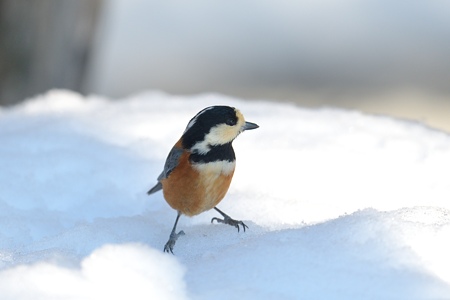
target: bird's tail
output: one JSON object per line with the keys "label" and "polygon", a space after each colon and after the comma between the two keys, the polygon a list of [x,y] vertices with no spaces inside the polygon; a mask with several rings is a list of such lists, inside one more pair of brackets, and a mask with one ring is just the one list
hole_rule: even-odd
{"label": "bird's tail", "polygon": [[146,193],[149,195],[150,195],[162,189],[162,183],[158,181],[159,182]]}

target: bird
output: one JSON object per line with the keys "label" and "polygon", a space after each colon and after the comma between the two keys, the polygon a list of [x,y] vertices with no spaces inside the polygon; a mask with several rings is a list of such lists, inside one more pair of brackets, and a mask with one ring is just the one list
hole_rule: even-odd
{"label": "bird", "polygon": [[205,108],[196,114],[188,123],[181,137],[172,148],[168,155],[162,172],[157,178],[157,184],[146,193],[150,195],[162,189],[164,198],[171,208],[177,211],[176,219],[168,240],[164,247],[164,252],[173,253],[174,246],[179,237],[185,235],[184,231],[176,232],[177,225],[181,215],[191,217],[212,209],[216,210],[223,218],[211,218],[211,223],[215,222],[235,226],[239,231],[240,225],[244,231],[248,226],[241,221],[233,219],[217,207],[228,191],[235,170],[236,158],[232,143],[237,136],[244,131],[259,128],[257,124],[245,121],[243,114],[236,108],[228,106],[217,105]]}

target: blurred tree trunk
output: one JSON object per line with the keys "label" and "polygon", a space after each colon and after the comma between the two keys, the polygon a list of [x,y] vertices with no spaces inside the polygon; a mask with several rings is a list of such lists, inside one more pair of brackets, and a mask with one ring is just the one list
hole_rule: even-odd
{"label": "blurred tree trunk", "polygon": [[65,88],[83,92],[84,84],[84,77],[89,59],[97,20],[102,4],[102,0],[0,0],[0,105],[12,104],[31,96],[44,92],[51,88]]}

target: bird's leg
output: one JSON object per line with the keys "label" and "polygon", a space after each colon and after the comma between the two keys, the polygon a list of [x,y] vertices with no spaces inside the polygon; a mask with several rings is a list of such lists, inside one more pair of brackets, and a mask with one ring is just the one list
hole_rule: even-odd
{"label": "bird's leg", "polygon": [[173,248],[179,236],[185,235],[184,231],[181,231],[177,233],[174,231],[176,231],[176,227],[181,214],[182,213],[178,212],[175,223],[170,235],[169,239],[165,245],[164,248],[164,252],[168,252],[167,253],[170,251],[173,255]]}
{"label": "bird's leg", "polygon": [[233,219],[223,212],[216,207],[213,208],[217,211],[222,215],[224,219],[220,219],[215,217],[211,219],[211,223],[213,223],[214,220],[218,222],[218,223],[222,223],[227,224],[233,226],[237,228],[239,233],[240,228],[239,227],[240,224],[243,227],[244,233],[246,229],[247,228],[249,227],[242,222],[243,221],[238,221]]}

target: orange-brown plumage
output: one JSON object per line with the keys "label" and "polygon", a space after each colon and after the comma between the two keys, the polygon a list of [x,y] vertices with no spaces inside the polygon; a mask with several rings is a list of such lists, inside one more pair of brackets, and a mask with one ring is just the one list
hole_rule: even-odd
{"label": "orange-brown plumage", "polygon": [[[177,167],[173,170],[167,178],[161,180],[164,197],[168,204],[174,209],[188,216],[193,216],[214,208],[224,197],[227,192],[231,182],[234,171],[223,173],[221,170],[199,171],[189,160],[190,153],[184,150],[179,158]],[[181,147],[179,141],[174,147]]]}

